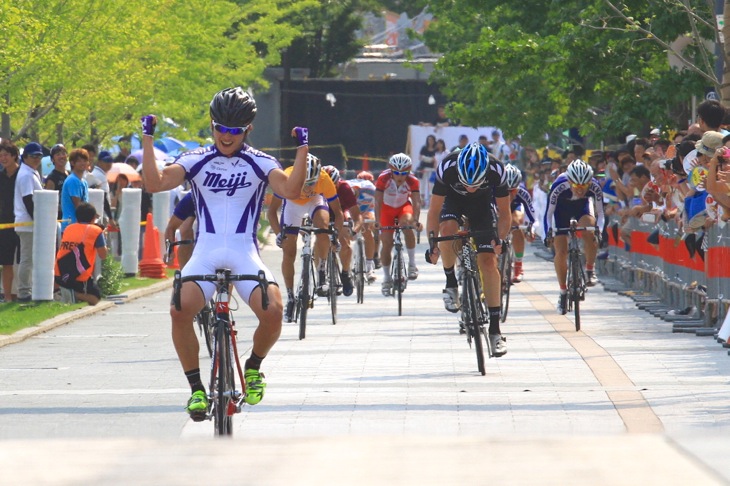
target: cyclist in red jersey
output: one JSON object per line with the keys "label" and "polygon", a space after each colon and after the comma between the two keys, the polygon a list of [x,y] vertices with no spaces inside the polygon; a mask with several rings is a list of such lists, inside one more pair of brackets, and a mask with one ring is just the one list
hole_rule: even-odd
{"label": "cyclist in red jersey", "polygon": [[[400,225],[415,225],[420,232],[421,225],[418,221],[420,213],[420,192],[419,181],[411,172],[412,162],[409,156],[403,153],[392,155],[389,161],[389,169],[381,173],[376,182],[375,206],[376,218],[380,226],[392,226],[397,218]],[[386,296],[390,296],[393,284],[390,273],[391,252],[393,247],[393,231],[384,231],[381,235],[382,250],[381,256],[384,279],[382,286],[382,293]],[[408,268],[408,280],[415,280],[418,276],[418,271],[415,261],[415,236],[413,230],[404,230],[409,263]]]}

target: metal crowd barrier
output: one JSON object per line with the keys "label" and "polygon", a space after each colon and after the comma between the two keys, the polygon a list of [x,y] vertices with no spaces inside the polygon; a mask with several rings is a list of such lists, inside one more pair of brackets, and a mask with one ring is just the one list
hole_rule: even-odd
{"label": "metal crowd barrier", "polygon": [[[618,230],[618,242],[611,228],[615,221],[609,223],[609,240],[608,259],[598,260],[598,272],[615,278],[634,290],[654,294],[669,308],[683,309],[694,305],[701,313],[705,327],[718,327],[727,314],[730,301],[730,225],[720,226],[716,224],[704,232],[704,259],[700,248],[691,256],[684,240],[685,236],[678,228],[675,222],[648,223],[632,218],[629,223],[631,245],[627,250]],[[646,240],[657,227],[659,231],[659,245],[652,245]]]}

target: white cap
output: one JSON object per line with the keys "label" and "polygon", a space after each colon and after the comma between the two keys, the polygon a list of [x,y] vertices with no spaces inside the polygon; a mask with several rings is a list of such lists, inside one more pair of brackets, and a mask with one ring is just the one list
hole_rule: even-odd
{"label": "white cap", "polygon": [[626,142],[627,144],[638,137],[637,136],[636,134],[631,134],[626,137]]}
{"label": "white cap", "polygon": [[659,136],[661,135],[661,132],[659,128],[655,128],[650,131],[650,135],[654,135]]}

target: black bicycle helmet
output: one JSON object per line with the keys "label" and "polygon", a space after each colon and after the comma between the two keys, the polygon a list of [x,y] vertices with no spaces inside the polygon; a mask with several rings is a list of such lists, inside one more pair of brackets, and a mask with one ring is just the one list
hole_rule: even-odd
{"label": "black bicycle helmet", "polygon": [[213,121],[228,127],[245,127],[249,125],[255,117],[257,109],[255,99],[240,87],[234,87],[225,89],[218,92],[211,101],[210,106],[210,115]]}

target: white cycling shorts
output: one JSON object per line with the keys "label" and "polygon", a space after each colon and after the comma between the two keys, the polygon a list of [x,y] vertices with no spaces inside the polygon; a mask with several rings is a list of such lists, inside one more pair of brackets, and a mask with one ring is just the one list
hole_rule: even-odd
{"label": "white cycling shorts", "polygon": [[[230,268],[232,274],[247,274],[256,275],[260,269],[264,271],[269,283],[276,283],[273,275],[261,260],[258,249],[258,244],[251,235],[237,234],[235,235],[211,235],[211,238],[207,238],[203,235],[197,241],[191,258],[181,272],[183,277],[190,275],[215,274],[216,269]],[[238,281],[233,284],[237,292],[248,305],[252,291],[259,285],[254,281]],[[204,294],[206,303],[212,297],[215,291],[215,284],[211,282],[197,282]]]}
{"label": "white cycling shorts", "polygon": [[[282,226],[300,226],[305,215],[308,215],[313,218],[315,212],[319,210],[329,211],[329,206],[322,195],[317,195],[312,197],[310,201],[303,205],[296,204],[285,200],[282,210],[281,223]],[[288,233],[297,233],[295,231],[287,232]]]}

